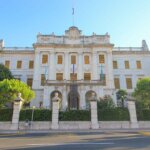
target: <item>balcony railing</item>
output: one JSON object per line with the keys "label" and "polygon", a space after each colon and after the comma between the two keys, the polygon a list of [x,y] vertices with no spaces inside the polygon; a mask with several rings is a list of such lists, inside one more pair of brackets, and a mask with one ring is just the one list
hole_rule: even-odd
{"label": "balcony railing", "polygon": [[58,80],[60,81],[56,80],[46,80],[45,83],[45,85],[54,86],[54,85],[57,86],[72,85],[72,84],[83,85],[98,85],[105,86],[105,81],[103,80]]}

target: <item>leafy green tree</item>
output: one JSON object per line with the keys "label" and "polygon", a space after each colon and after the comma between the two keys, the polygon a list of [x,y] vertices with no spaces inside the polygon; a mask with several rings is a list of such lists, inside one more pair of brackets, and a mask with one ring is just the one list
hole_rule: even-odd
{"label": "leafy green tree", "polygon": [[146,77],[148,78],[144,78],[142,79],[137,82],[136,87],[133,93],[133,95],[137,101],[138,102],[140,102],[144,108],[150,108],[150,77]]}
{"label": "leafy green tree", "polygon": [[4,80],[5,79],[13,79],[14,78],[10,70],[2,64],[0,64],[0,81]]}
{"label": "leafy green tree", "polygon": [[111,96],[110,95],[106,95],[102,98],[99,99],[101,100],[97,102],[97,104],[98,110],[107,109],[116,107],[115,106],[115,105]]}
{"label": "leafy green tree", "polygon": [[17,97],[19,92],[20,94],[21,92],[21,96],[24,100],[23,103],[29,103],[35,96],[34,90],[33,92],[28,85],[21,81],[13,79],[9,80],[8,79],[4,79],[4,80],[0,82],[0,107],[4,106],[6,103],[11,102],[13,102]]}
{"label": "leafy green tree", "polygon": [[117,97],[120,101],[121,99],[121,106],[124,107],[124,101],[127,95],[127,91],[122,89],[121,89],[119,90],[118,90],[116,94],[117,94]]}

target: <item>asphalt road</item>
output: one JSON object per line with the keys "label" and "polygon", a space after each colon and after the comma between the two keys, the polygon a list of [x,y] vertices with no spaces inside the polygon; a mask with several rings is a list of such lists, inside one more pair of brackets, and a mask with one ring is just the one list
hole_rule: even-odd
{"label": "asphalt road", "polygon": [[150,150],[150,132],[133,133],[113,132],[95,133],[89,132],[91,133],[86,132],[82,133],[78,133],[48,133],[28,134],[23,133],[13,134],[0,134],[0,150]]}

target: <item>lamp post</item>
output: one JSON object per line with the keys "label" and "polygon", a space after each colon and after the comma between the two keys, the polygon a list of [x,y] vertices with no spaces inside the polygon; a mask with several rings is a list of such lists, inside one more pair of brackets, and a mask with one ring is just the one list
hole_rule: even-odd
{"label": "lamp post", "polygon": [[33,120],[34,114],[35,106],[32,107],[32,111],[31,124],[31,130],[33,126]]}

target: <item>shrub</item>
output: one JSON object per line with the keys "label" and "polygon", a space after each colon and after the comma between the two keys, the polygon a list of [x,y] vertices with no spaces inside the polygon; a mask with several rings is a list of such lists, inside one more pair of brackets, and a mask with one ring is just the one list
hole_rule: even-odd
{"label": "shrub", "polygon": [[[36,109],[34,110],[33,121],[51,121],[52,115],[52,114],[51,110],[47,109]],[[24,121],[27,120],[31,121],[32,119],[32,115],[33,109],[22,109],[20,112],[20,121]]]}
{"label": "shrub", "polygon": [[59,121],[90,121],[91,119],[90,115],[90,111],[86,110],[69,110],[71,111],[59,112]]}
{"label": "shrub", "polygon": [[137,110],[137,117],[138,121],[150,121],[150,109],[145,109],[141,110]]}
{"label": "shrub", "polygon": [[127,108],[110,108],[108,109],[103,109],[98,111],[98,120],[101,121],[128,121],[129,119],[129,113]]}
{"label": "shrub", "polygon": [[7,109],[9,108],[5,109],[0,109],[0,121],[12,121],[12,119],[13,109]]}

